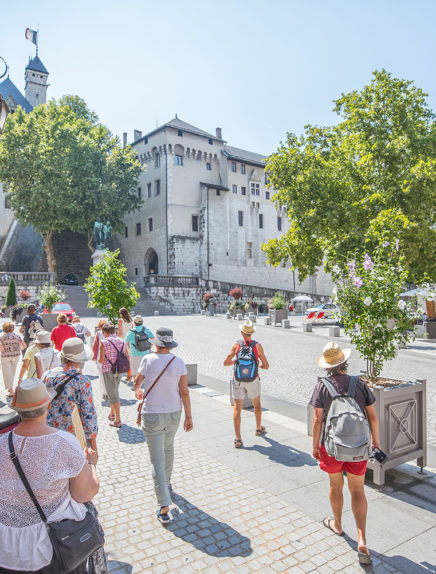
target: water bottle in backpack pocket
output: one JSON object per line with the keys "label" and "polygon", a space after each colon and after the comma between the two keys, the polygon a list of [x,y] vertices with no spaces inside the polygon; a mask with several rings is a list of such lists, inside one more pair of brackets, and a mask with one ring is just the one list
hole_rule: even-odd
{"label": "water bottle in backpack pocket", "polygon": [[333,399],[325,419],[324,434],[324,444],[327,454],[339,461],[350,462],[361,462],[369,459],[372,453],[371,446],[371,435],[368,421],[365,414],[354,398],[358,380],[357,376],[350,377],[347,394],[343,395],[338,393],[328,378],[320,379]]}
{"label": "water bottle in backpack pocket", "polygon": [[234,377],[237,382],[252,382],[258,377],[258,360],[255,351],[256,341],[238,341],[240,348],[236,356],[236,360],[234,364]]}

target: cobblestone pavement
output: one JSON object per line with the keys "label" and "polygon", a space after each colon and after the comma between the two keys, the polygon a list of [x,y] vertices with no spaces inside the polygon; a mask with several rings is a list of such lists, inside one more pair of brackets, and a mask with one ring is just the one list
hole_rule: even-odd
{"label": "cobblestone pavement", "polygon": [[[263,392],[305,406],[309,399],[317,377],[321,372],[315,363],[315,357],[319,356],[328,336],[328,327],[315,326],[313,333],[303,333],[301,326],[303,317],[292,317],[293,328],[286,330],[265,326],[258,323],[255,338],[262,343],[270,364],[270,370],[261,373]],[[232,369],[223,366],[223,361],[234,341],[241,337],[237,321],[193,315],[193,316],[146,317],[146,324],[153,330],[164,325],[174,330],[175,338],[179,343],[178,353],[187,363],[197,363],[199,373],[224,381],[230,380]],[[383,375],[404,380],[419,379],[427,379],[428,431],[428,442],[436,447],[436,346],[428,343],[415,344],[416,350],[401,350],[395,360],[386,363]],[[350,359],[350,371],[357,372],[364,369],[366,365],[354,349]],[[338,341],[343,345],[349,345],[348,339],[341,337]]]}

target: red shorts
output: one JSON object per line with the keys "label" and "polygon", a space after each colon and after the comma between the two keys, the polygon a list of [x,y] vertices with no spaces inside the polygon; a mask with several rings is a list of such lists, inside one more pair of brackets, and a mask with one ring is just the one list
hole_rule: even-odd
{"label": "red shorts", "polygon": [[320,468],[324,471],[331,474],[340,472],[344,471],[354,475],[360,476],[366,474],[367,465],[367,461],[357,462],[349,462],[337,461],[334,457],[330,457],[327,453],[325,447],[321,445],[320,454]]}

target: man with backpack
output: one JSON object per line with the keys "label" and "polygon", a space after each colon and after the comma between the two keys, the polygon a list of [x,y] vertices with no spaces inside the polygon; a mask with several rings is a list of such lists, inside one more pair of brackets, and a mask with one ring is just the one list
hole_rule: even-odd
{"label": "man with backpack", "polygon": [[130,364],[127,346],[124,340],[115,335],[115,325],[110,322],[105,322],[102,327],[103,338],[100,343],[99,361],[102,365],[102,372],[110,406],[109,425],[119,429],[122,425],[120,417],[120,404],[119,387],[122,375],[128,372]]}
{"label": "man with backpack", "polygon": [[22,320],[21,326],[19,332],[24,335],[24,341],[27,346],[35,341],[35,338],[38,331],[42,329],[44,325],[41,316],[37,314],[36,306],[34,304],[30,304],[27,309],[27,314]]}
{"label": "man with backpack", "polygon": [[232,389],[234,401],[234,412],[233,417],[235,432],[235,437],[234,444],[235,448],[242,448],[243,444],[242,442],[240,429],[241,423],[241,413],[243,406],[245,395],[251,400],[254,408],[256,423],[256,436],[261,436],[266,433],[266,429],[262,426],[261,421],[262,413],[260,395],[261,391],[260,380],[258,373],[258,368],[269,369],[269,364],[266,358],[261,344],[253,340],[252,336],[255,332],[255,327],[251,321],[247,320],[240,326],[242,338],[234,344],[229,354],[224,361],[224,366],[233,366],[234,370],[232,385]]}
{"label": "man with backpack", "polygon": [[150,339],[154,337],[153,333],[148,328],[143,325],[143,319],[141,315],[137,315],[133,318],[134,328],[128,331],[125,340],[129,347],[131,371],[132,377],[135,378],[138,373],[139,367],[144,356],[148,355],[150,353],[151,345]]}
{"label": "man with backpack", "polygon": [[363,564],[372,563],[366,543],[366,527],[367,503],[364,488],[364,482],[368,459],[372,456],[372,449],[379,448],[379,428],[374,406],[375,396],[361,378],[347,375],[348,361],[352,349],[342,349],[337,343],[329,342],[324,347],[322,356],[316,359],[317,365],[327,371],[327,377],[320,378],[314,390],[310,403],[314,408],[313,429],[313,457],[320,462],[320,468],[329,474],[330,486],[330,501],[334,518],[324,518],[323,524],[339,536],[343,536],[342,523],[344,472],[346,473],[358,535],[358,560]]}

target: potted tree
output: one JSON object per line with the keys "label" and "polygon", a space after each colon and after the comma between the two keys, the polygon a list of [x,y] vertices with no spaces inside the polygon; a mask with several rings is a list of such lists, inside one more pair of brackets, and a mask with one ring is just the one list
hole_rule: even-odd
{"label": "potted tree", "polygon": [[399,241],[393,246],[386,242],[376,249],[372,258],[367,253],[362,261],[351,260],[344,270],[336,265],[332,268],[336,285],[334,299],[340,309],[341,321],[353,344],[366,360],[367,366],[365,378],[377,398],[375,405],[380,426],[381,449],[389,456],[382,467],[377,461],[370,461],[369,466],[374,472],[374,483],[383,485],[385,471],[415,458],[422,469],[426,462],[426,381],[401,381],[381,377],[384,362],[395,358],[399,348],[414,338],[413,325],[416,314],[416,306],[399,298],[407,281],[407,274],[404,260],[399,251]]}
{"label": "potted tree", "polygon": [[216,306],[216,302],[213,293],[208,292],[203,295],[203,306],[206,311],[206,313],[210,315],[210,316],[214,316]]}
{"label": "potted tree", "polygon": [[44,323],[44,330],[48,331],[50,332],[57,324],[57,313],[52,313],[53,306],[57,303],[65,299],[66,293],[59,285],[46,283],[42,287],[39,293],[39,301],[44,307],[44,314],[42,318]]}
{"label": "potted tree", "polygon": [[277,291],[272,298],[268,302],[269,309],[269,313],[270,321],[271,325],[276,326],[277,323],[282,325],[282,321],[288,317],[287,305],[286,298],[283,292]]}
{"label": "potted tree", "polygon": [[[12,310],[14,306],[16,306],[17,302],[16,289],[15,281],[13,277],[11,277],[9,283],[5,304],[7,308],[9,308],[10,313],[12,313]],[[11,317],[12,319],[12,314]]]}

